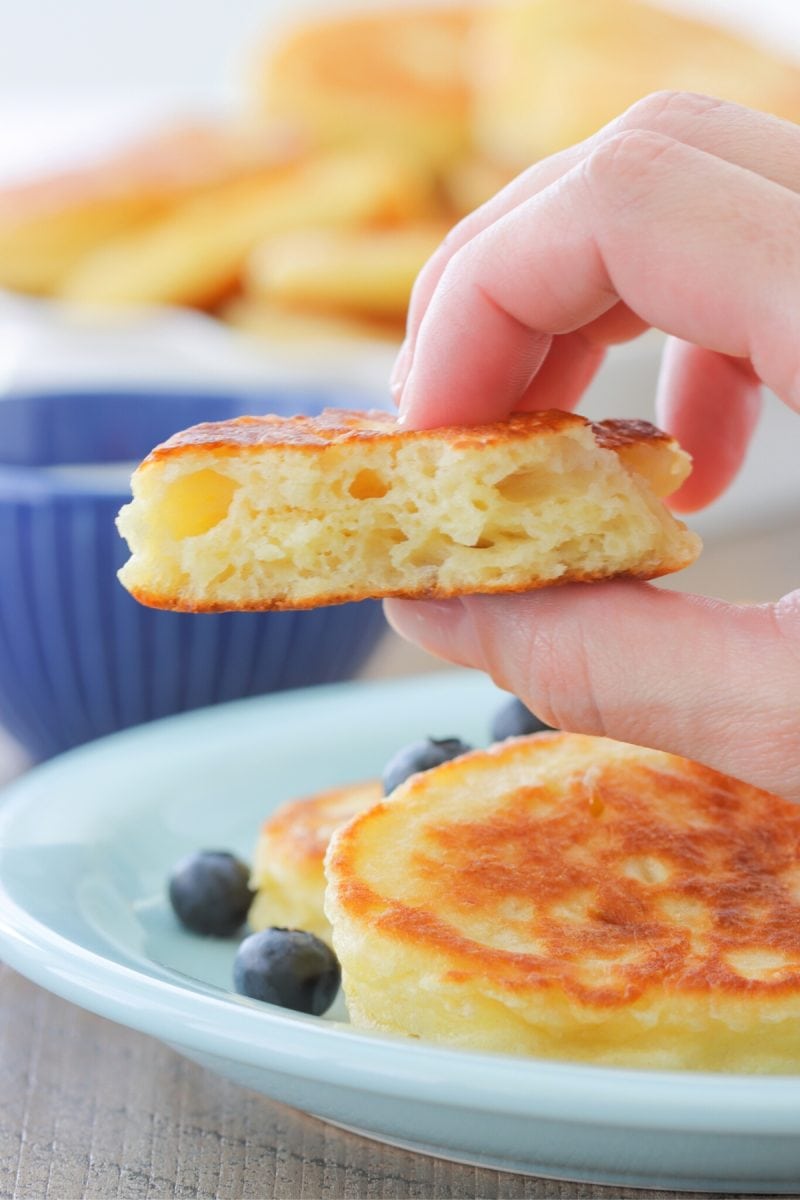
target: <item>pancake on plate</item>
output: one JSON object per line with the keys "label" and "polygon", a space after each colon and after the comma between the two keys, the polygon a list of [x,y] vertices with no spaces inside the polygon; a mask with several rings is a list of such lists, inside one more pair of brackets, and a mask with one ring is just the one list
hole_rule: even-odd
{"label": "pancake on plate", "polygon": [[537,734],[472,753],[412,778],[333,835],[326,861],[326,914],[331,923],[351,1019],[358,1025],[471,1049],[653,1068],[792,1073],[800,1069],[800,807],[677,756],[574,734]]}
{"label": "pancake on plate", "polygon": [[256,892],[248,916],[248,925],[255,931],[274,926],[308,931],[331,943],[331,929],[322,909],[326,884],[323,866],[327,846],[334,831],[355,815],[380,800],[383,794],[380,781],[369,781],[331,789],[284,804],[263,823],[254,855],[250,885]]}
{"label": "pancake on plate", "polygon": [[418,431],[402,430],[390,414],[327,410],[318,417],[250,417],[192,428],[156,448],[132,476],[133,502],[122,509],[118,522],[132,555],[119,574],[124,586],[142,603],[184,611],[295,609],[381,596],[444,597],[477,592],[512,592],[559,583],[625,576],[648,579],[680,569],[696,559],[701,543],[658,499],[677,488],[689,472],[689,458],[672,439],[645,422],[611,421],[593,424],[580,416],[560,411],[520,414],[490,425]]}

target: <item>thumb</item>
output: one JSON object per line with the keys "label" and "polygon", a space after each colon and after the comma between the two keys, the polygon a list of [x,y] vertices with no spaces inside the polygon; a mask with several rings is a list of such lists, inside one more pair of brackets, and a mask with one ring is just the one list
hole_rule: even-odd
{"label": "thumb", "polygon": [[387,600],[386,615],[398,633],[442,658],[487,671],[498,685],[518,695],[540,718],[557,728],[605,736],[682,755],[789,798],[800,799],[800,591],[774,605],[738,606],[627,581],[577,584],[512,596],[473,596],[443,602]]}

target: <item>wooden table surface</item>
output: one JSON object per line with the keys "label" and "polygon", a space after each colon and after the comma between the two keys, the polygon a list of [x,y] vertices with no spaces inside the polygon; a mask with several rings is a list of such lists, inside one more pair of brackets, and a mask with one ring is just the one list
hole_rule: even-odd
{"label": "wooden table surface", "polygon": [[459,1165],[393,1148],[341,1131],[208,1073],[149,1037],[115,1025],[52,996],[0,964],[0,1199],[5,1200],[152,1200],[175,1197],[211,1200],[396,1200],[415,1197],[424,1200],[519,1200],[680,1196],[684,1200],[693,1193],[648,1192],[568,1184]]}
{"label": "wooden table surface", "polygon": [[[587,1197],[689,1197],[690,1193],[652,1192],[561,1183],[464,1166],[390,1147],[341,1131],[213,1075],[150,1038],[86,1012],[40,989],[0,963],[0,1200],[161,1200],[168,1197],[229,1200],[388,1200],[417,1197],[426,1200],[506,1200],[578,1200]],[[0,784],[23,768],[23,759],[0,731]],[[370,674],[394,673],[390,654]]]}

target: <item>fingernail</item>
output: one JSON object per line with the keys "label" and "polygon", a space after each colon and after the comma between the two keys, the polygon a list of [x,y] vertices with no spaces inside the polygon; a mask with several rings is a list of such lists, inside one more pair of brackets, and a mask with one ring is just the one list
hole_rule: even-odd
{"label": "fingernail", "polygon": [[408,371],[403,382],[402,388],[396,400],[398,407],[397,421],[400,426],[406,426],[411,416],[414,396],[413,365],[411,353],[409,356]]}
{"label": "fingernail", "polygon": [[392,371],[390,379],[390,388],[394,402],[401,408],[402,416],[402,394],[411,364],[411,346],[407,337],[400,347]]}

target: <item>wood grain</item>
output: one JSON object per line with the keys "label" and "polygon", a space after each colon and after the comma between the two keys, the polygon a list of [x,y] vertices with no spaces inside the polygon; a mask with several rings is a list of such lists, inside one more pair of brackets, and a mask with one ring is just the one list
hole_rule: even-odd
{"label": "wood grain", "polygon": [[[0,1200],[163,1200],[174,1197],[201,1200],[520,1200],[583,1200],[588,1197],[642,1199],[642,1191],[558,1183],[454,1164],[389,1147],[338,1130],[214,1076],[151,1039],[83,1011],[45,992],[0,964]],[[665,1198],[673,1193],[646,1193]]]}

